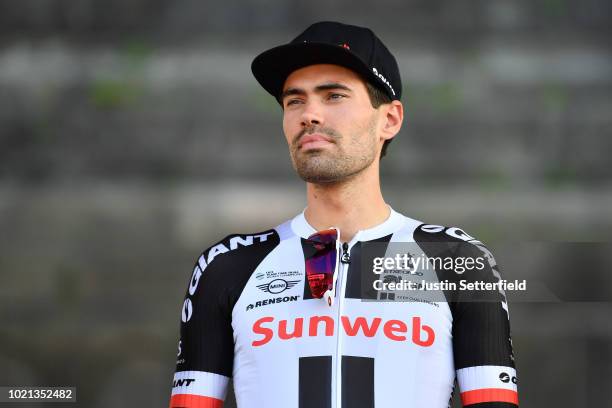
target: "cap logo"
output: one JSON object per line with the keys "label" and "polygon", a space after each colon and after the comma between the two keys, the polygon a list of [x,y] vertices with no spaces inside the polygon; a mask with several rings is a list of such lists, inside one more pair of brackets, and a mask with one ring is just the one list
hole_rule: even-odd
{"label": "cap logo", "polygon": [[378,72],[377,68],[373,67],[372,69],[373,73],[381,79],[383,83],[385,83],[390,89],[394,96],[396,95],[396,94],[392,86],[388,80],[380,73]]}
{"label": "cap logo", "polygon": [[341,46],[346,49],[349,50],[350,50],[350,48],[348,44],[346,43],[342,43]]}

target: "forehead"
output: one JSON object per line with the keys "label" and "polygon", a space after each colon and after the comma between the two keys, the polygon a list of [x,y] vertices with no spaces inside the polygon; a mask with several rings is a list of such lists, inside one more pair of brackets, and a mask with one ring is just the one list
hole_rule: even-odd
{"label": "forehead", "polygon": [[317,64],[301,68],[294,71],[287,77],[283,86],[283,92],[289,88],[299,88],[307,90],[323,83],[340,83],[348,86],[352,88],[363,88],[364,92],[366,90],[364,81],[358,74],[351,70],[342,66],[327,64]]}

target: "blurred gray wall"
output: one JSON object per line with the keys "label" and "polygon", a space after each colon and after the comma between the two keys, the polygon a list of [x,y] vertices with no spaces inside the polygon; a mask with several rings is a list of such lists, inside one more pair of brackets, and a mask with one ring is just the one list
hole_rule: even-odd
{"label": "blurred gray wall", "polygon": [[[178,335],[179,311],[192,266],[200,251],[231,232],[253,232],[274,226],[301,211],[306,203],[302,184],[292,171],[282,133],[280,108],[258,85],[250,73],[250,60],[262,50],[288,41],[316,20],[337,20],[371,27],[398,57],[404,84],[406,120],[382,164],[383,188],[388,202],[399,212],[427,222],[461,226],[486,243],[529,242],[609,242],[612,229],[612,52],[612,2],[604,0],[342,1],[310,1],[252,0],[243,2],[78,0],[0,0],[0,368],[0,385],[76,385],[80,407],[167,406]],[[601,297],[511,304],[511,320],[518,365],[521,404],[527,407],[568,407],[601,406],[612,381],[612,300],[606,290]],[[528,270],[515,271],[533,279],[556,271],[545,257]],[[610,269],[592,267],[590,272],[608,289]],[[552,276],[562,284],[575,271]]]}

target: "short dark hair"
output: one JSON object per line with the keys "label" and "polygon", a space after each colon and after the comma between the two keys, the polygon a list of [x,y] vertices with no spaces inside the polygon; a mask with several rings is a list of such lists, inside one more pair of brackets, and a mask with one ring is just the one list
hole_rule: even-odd
{"label": "short dark hair", "polygon": [[[374,109],[378,109],[381,105],[391,103],[391,98],[383,91],[379,88],[373,85],[369,82],[365,80],[365,83],[371,104]],[[384,157],[386,153],[388,145],[390,144],[393,139],[389,139],[384,142],[381,150],[380,158]]]}

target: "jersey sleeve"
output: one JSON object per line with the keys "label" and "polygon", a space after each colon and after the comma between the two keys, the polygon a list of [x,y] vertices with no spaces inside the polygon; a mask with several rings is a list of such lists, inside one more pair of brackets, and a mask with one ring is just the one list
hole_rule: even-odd
{"label": "jersey sleeve", "polygon": [[[517,379],[510,330],[508,307],[505,292],[501,289],[496,288],[492,290],[460,290],[456,293],[453,306],[453,348],[457,382],[459,386],[461,400],[464,407],[484,408],[509,408],[518,406]],[[482,269],[474,269],[464,273],[462,277],[466,283],[498,283],[501,279],[498,266],[491,252],[480,241],[458,242],[458,255],[464,258],[481,259]]]}
{"label": "jersey sleeve", "polygon": [[233,363],[233,334],[231,324],[231,310],[228,310],[224,285],[220,281],[223,272],[212,262],[209,268],[204,251],[194,266],[181,312],[180,337],[170,404],[170,408],[222,408],[231,375]]}
{"label": "jersey sleeve", "polygon": [[502,289],[484,290],[472,290],[471,285],[501,282],[499,268],[491,252],[482,243],[458,228],[435,225],[420,225],[415,232],[415,239],[428,256],[455,259],[455,265],[466,265],[469,258],[473,267],[468,270],[456,268],[448,270],[437,270],[439,280],[455,283],[457,289],[444,292],[452,314],[452,329],[453,357],[462,405],[471,408],[513,408],[518,406],[517,379],[510,330],[508,307],[505,293]]}
{"label": "jersey sleeve", "polygon": [[232,311],[246,284],[256,267],[279,242],[279,237],[274,229],[251,235],[231,235],[204,251],[197,260],[192,271],[181,312],[180,339],[170,403],[170,408],[222,408],[233,371],[234,361],[234,334],[232,324]]}

